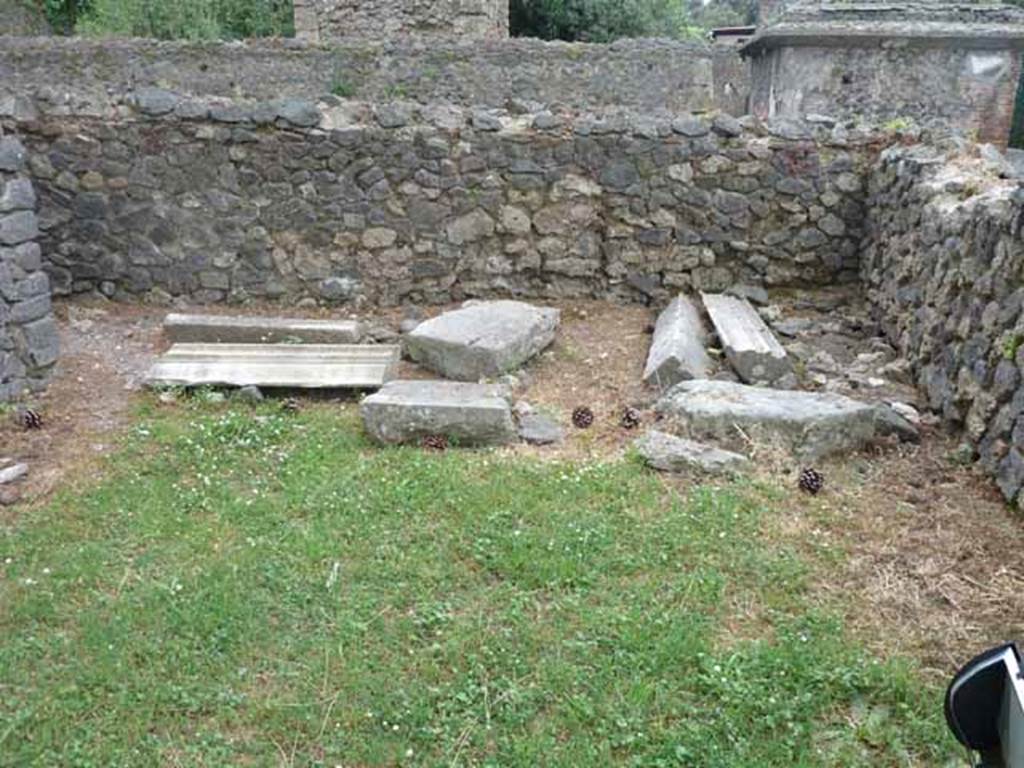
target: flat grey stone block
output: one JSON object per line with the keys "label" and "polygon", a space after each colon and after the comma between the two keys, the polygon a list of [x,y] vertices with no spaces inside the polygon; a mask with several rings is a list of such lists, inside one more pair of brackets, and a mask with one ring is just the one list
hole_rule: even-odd
{"label": "flat grey stone block", "polygon": [[801,458],[812,459],[858,449],[875,436],[875,409],[870,405],[834,394],[776,390],[727,382],[695,380],[681,383],[668,392],[655,406],[657,412],[674,420],[677,425],[692,437],[734,440],[742,434],[756,441],[762,440],[779,444]]}
{"label": "flat grey stone block", "polygon": [[543,414],[537,413],[528,413],[519,416],[519,435],[522,440],[532,445],[548,445],[561,442],[564,438],[564,430],[555,420]]}
{"label": "flat grey stone block", "polygon": [[515,301],[494,301],[477,303],[423,322],[405,337],[406,352],[414,360],[450,379],[465,381],[477,381],[482,378],[494,378],[519,367],[552,343],[560,320],[558,309],[538,307]]}
{"label": "flat grey stone block", "polygon": [[339,389],[376,389],[394,377],[401,356],[398,346],[373,345],[264,344],[175,344],[153,364],[146,377],[150,386],[200,386],[205,385]]}
{"label": "flat grey stone block", "polygon": [[300,342],[314,344],[357,344],[361,339],[363,330],[360,322],[348,320],[327,320],[245,316],[190,315],[171,313],[165,318],[163,326],[165,335],[174,343],[228,343],[243,344]]}
{"label": "flat grey stone block", "polygon": [[784,349],[748,301],[734,296],[703,293],[702,300],[719,337],[727,358],[742,380],[749,383],[776,381],[792,371],[791,363]]}
{"label": "flat grey stone block", "polygon": [[0,470],[0,485],[11,483],[27,475],[28,471],[28,466],[22,462]]}
{"label": "flat grey stone block", "polygon": [[376,442],[391,444],[414,442],[428,435],[444,435],[458,443],[468,445],[500,445],[512,442],[518,437],[506,389],[502,386],[443,381],[398,380],[388,383],[378,392],[364,399],[360,408],[366,430]]}
{"label": "flat grey stone block", "polygon": [[712,474],[729,474],[741,472],[749,467],[750,461],[744,456],[691,440],[674,436],[660,431],[652,430],[635,441],[634,445],[649,466],[664,472],[681,472],[695,470]]}
{"label": "flat grey stone block", "polygon": [[643,377],[645,382],[666,390],[681,381],[697,378],[708,378],[714,364],[705,349],[707,334],[697,308],[687,297],[680,295],[662,312],[657,322]]}

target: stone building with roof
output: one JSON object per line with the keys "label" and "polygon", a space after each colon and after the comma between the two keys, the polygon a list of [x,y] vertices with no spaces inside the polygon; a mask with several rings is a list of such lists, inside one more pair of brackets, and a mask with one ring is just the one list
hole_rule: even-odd
{"label": "stone building with roof", "polygon": [[751,112],[762,117],[794,117],[810,115],[860,119],[882,123],[899,122],[951,129],[984,141],[1005,145],[1011,137],[1021,73],[1021,52],[1024,47],[1024,10],[1003,4],[968,0],[963,2],[859,0],[848,2],[806,0],[781,4],[767,1],[761,9],[768,21],[742,50],[752,67]]}

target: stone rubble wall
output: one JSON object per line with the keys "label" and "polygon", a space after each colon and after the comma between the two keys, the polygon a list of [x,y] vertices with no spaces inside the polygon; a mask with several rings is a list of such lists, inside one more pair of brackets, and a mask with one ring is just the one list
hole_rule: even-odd
{"label": "stone rubble wall", "polygon": [[52,315],[49,280],[42,268],[41,250],[37,240],[39,233],[36,212],[36,196],[26,172],[27,153],[21,142],[12,136],[4,136],[0,131],[0,402],[15,398],[27,390],[36,391],[45,386],[58,356],[57,329]]}
{"label": "stone rubble wall", "polygon": [[[442,101],[467,106],[502,107],[523,103],[531,110],[538,105],[584,111],[614,106],[677,111],[708,111],[716,106],[715,56],[739,56],[734,52],[713,51],[711,45],[660,40],[624,40],[607,46],[520,39],[497,41],[396,40],[384,42],[348,41],[318,48],[292,40],[243,43],[160,42],[149,40],[96,40],[73,38],[3,38],[0,47],[0,116],[29,117],[34,110],[50,114],[105,117],[122,109],[128,94],[151,86],[198,97],[265,100],[283,98],[316,100],[331,94],[348,99],[384,102],[402,99],[426,104]],[[728,69],[728,79],[718,87],[730,95],[721,108],[745,104],[746,67]]]}
{"label": "stone rubble wall", "polygon": [[936,149],[916,146],[885,150],[870,181],[866,235],[862,252],[862,277],[887,335],[913,366],[917,382],[931,409],[940,413],[951,427],[963,427],[984,468],[994,476],[1008,501],[1020,500],[1024,476],[1024,321],[1024,239],[1024,189],[1019,182],[997,179],[979,161],[951,160]]}
{"label": "stone rubble wall", "polygon": [[274,102],[206,102],[148,89],[135,95],[138,113],[118,121],[44,116],[18,124],[32,152],[30,169],[40,194],[42,239],[54,290],[61,295],[95,290],[117,298],[185,296],[203,302],[262,297],[339,302],[361,298],[384,305],[408,301],[443,302],[471,296],[594,297],[662,298],[682,288],[722,289],[738,282],[776,286],[825,284],[856,278],[863,212],[863,168],[874,138],[794,122],[764,125],[755,120],[629,112],[577,116],[561,113],[514,114],[493,110],[463,110],[447,105]]}
{"label": "stone rubble wall", "polygon": [[322,41],[356,37],[384,39],[410,35],[461,38],[500,39],[509,37],[509,0],[300,0],[295,7],[296,37]]}

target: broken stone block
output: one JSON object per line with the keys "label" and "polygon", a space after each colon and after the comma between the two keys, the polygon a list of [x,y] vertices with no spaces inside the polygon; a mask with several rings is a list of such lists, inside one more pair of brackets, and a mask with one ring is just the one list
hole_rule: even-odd
{"label": "broken stone block", "polygon": [[22,462],[0,470],[0,485],[4,485],[15,481],[27,475],[28,471],[28,466]]}
{"label": "broken stone block", "polygon": [[657,322],[643,377],[646,383],[666,389],[684,380],[708,377],[713,366],[712,362],[705,349],[707,335],[697,309],[687,297],[681,295],[672,301],[660,316]]}
{"label": "broken stone block", "polygon": [[875,405],[876,434],[881,437],[896,436],[900,442],[920,443],[920,431],[917,427],[902,415],[893,407],[884,403],[880,403]]}
{"label": "broken stone block", "polygon": [[564,438],[564,430],[555,420],[541,413],[531,412],[518,415],[518,424],[519,436],[524,442],[535,445],[548,445],[561,442]]}
{"label": "broken stone block", "polygon": [[648,465],[658,470],[668,472],[681,472],[691,470],[696,470],[712,474],[729,474],[743,471],[749,467],[750,461],[744,456],[691,440],[674,436],[663,432],[651,430],[633,443]]}
{"label": "broken stone block", "polygon": [[868,443],[875,436],[876,420],[874,407],[837,394],[777,390],[727,382],[696,380],[678,384],[657,402],[655,411],[670,418],[691,437],[729,440],[739,438],[778,444],[801,458],[813,460],[824,456],[856,450]]}
{"label": "broken stone block", "polygon": [[460,445],[498,445],[512,442],[518,437],[506,389],[499,386],[443,381],[400,380],[388,383],[379,391],[363,400],[361,412],[367,432],[378,442],[388,444],[415,442],[427,436],[443,435]]}
{"label": "broken stone block", "polygon": [[423,322],[405,337],[406,352],[414,360],[450,379],[465,381],[477,381],[482,378],[494,378],[517,368],[551,344],[560,320],[558,309],[538,307],[515,301],[493,301],[477,303]]}
{"label": "broken stone block", "polygon": [[759,315],[745,299],[727,295],[702,293],[702,300],[714,326],[726,355],[738,375],[747,383],[773,382],[792,372],[791,364],[786,352]]}

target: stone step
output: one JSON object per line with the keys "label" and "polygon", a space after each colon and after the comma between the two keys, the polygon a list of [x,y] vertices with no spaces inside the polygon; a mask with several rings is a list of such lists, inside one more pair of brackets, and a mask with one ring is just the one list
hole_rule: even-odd
{"label": "stone step", "polygon": [[645,382],[664,390],[684,380],[709,377],[713,364],[705,349],[707,341],[707,334],[698,310],[691,300],[684,295],[680,295],[670,303],[658,318],[643,377]]}
{"label": "stone step", "polygon": [[515,441],[517,434],[506,389],[502,386],[431,380],[400,380],[391,382],[362,402],[361,411],[366,430],[376,442],[391,444],[415,442],[427,436],[444,435],[460,445],[499,445]]}
{"label": "stone step", "polygon": [[194,386],[209,385],[243,387],[252,385],[259,387],[376,389],[394,377],[400,358],[400,347],[387,345],[258,344],[176,344],[153,364],[147,376],[147,382],[152,386]]}
{"label": "stone step", "polygon": [[742,380],[748,383],[773,383],[792,372],[792,366],[786,352],[768,327],[747,300],[730,295],[702,293],[702,300],[729,361]]}
{"label": "stone step", "polygon": [[489,301],[474,303],[421,323],[405,337],[406,351],[413,360],[450,379],[465,381],[477,381],[482,378],[494,378],[517,368],[552,343],[561,316],[557,309],[538,307],[515,301]]}
{"label": "stone step", "polygon": [[859,449],[872,439],[876,432],[875,409],[870,405],[834,394],[779,390],[720,381],[695,380],[680,383],[657,402],[655,410],[672,421],[684,433],[695,438],[776,444],[802,458],[812,459]]}
{"label": "stone step", "polygon": [[304,343],[319,344],[356,344],[362,339],[363,331],[361,323],[351,320],[325,320],[246,316],[193,315],[172,313],[165,318],[163,326],[165,335],[172,343],[211,343],[260,344],[284,343],[292,340]]}

